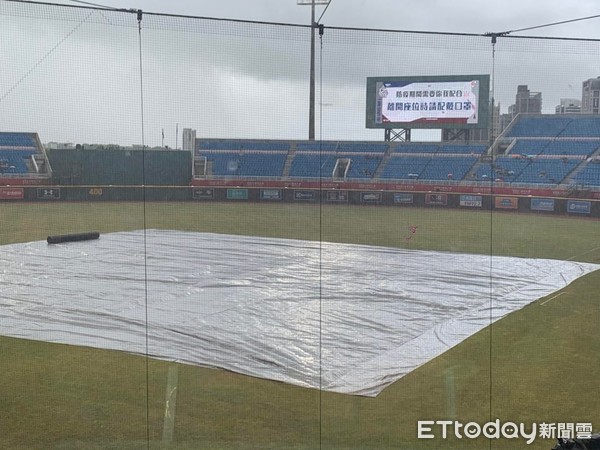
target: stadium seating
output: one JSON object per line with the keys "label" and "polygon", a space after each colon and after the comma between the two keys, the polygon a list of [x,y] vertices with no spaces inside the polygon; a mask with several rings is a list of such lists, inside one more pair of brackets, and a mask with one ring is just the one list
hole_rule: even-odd
{"label": "stadium seating", "polygon": [[255,140],[231,139],[206,139],[204,140],[199,140],[196,147],[198,151],[207,150],[230,150],[241,151],[245,150],[254,151],[288,151],[290,147],[289,141],[277,141]]}
{"label": "stadium seating", "polygon": [[575,183],[580,184],[584,186],[595,187],[600,187],[600,162],[594,161],[595,162],[590,162],[585,165],[580,172],[578,172],[574,179]]}
{"label": "stadium seating", "polygon": [[487,150],[489,146],[482,144],[444,144],[440,146],[439,153],[448,154],[473,154],[480,155],[484,154]]}
{"label": "stadium seating", "polygon": [[588,156],[595,152],[600,146],[600,140],[576,140],[570,139],[566,140],[558,139],[549,139],[545,140],[537,139],[518,139],[515,144],[511,149],[511,154],[532,155],[558,155],[573,156],[575,155]]}
{"label": "stadium seating", "polygon": [[561,134],[573,119],[562,115],[557,115],[555,116],[521,116],[518,120],[506,134],[507,137],[555,137]]}
{"label": "stadium seating", "polygon": [[334,153],[328,152],[330,153],[298,153],[293,160],[290,169],[289,175],[292,177],[313,178],[326,177],[332,177],[337,159]]}
{"label": "stadium seating", "polygon": [[350,157],[351,163],[347,174],[347,178],[372,178],[374,175],[382,159],[381,156],[361,155],[354,155]]}
{"label": "stadium seating", "polygon": [[523,155],[525,156],[530,155],[534,156],[543,153],[544,151],[552,141],[549,139],[518,139],[512,147],[510,151],[511,154]]}
{"label": "stadium seating", "polygon": [[562,137],[600,137],[600,119],[598,116],[594,117],[589,117],[583,116],[581,117],[573,117],[573,119],[567,126],[560,135]]}
{"label": "stadium seating", "polygon": [[545,137],[550,138],[554,137],[567,138],[578,137],[583,138],[596,137],[600,137],[600,117],[572,115],[551,115],[529,116],[524,115],[518,118],[516,123],[506,132],[505,137]]}
{"label": "stadium seating", "polygon": [[512,182],[530,184],[560,184],[566,177],[577,165],[581,163],[581,159],[557,158],[528,158],[498,157],[495,162],[493,171],[491,163],[485,163],[480,165],[477,171],[477,180],[486,180],[500,181],[508,183]]}
{"label": "stadium seating", "polygon": [[[563,182],[588,156],[597,154],[600,147],[600,134],[578,138],[580,134],[595,134],[600,130],[600,118],[553,116],[521,116],[503,138],[507,144],[512,143],[506,155],[497,156],[493,164],[479,161],[488,150],[488,145],[479,143],[439,142],[298,141],[282,141],[227,139],[198,139],[196,156],[206,157],[210,176],[320,178],[371,179],[429,181],[499,181],[507,183],[538,184],[557,184]],[[594,168],[575,172],[578,181],[598,177]]]}
{"label": "stadium seating", "polygon": [[201,155],[206,157],[208,162],[212,162],[212,175],[223,176],[277,177],[281,177],[287,156],[286,152],[246,152],[242,153],[238,152],[202,152]]}
{"label": "stadium seating", "polygon": [[483,144],[455,144],[425,143],[399,143],[392,146],[394,153],[405,154],[476,154],[481,155],[487,150],[487,146]]}
{"label": "stadium seating", "polygon": [[486,181],[495,180],[496,178],[495,174],[492,170],[492,163],[481,163],[477,168],[473,181]]}
{"label": "stadium seating", "polygon": [[582,160],[566,159],[550,159],[536,158],[523,168],[523,169],[515,178],[515,182],[524,183],[528,183],[559,184]]}
{"label": "stadium seating", "polygon": [[413,156],[393,155],[388,161],[380,176],[381,178],[388,179],[403,179],[408,180],[412,179],[414,180],[418,178],[423,171],[426,165],[431,161],[431,157],[423,156]]}
{"label": "stadium seating", "polygon": [[28,168],[24,160],[29,158],[37,152],[34,150],[0,150],[0,174],[25,174],[29,172]]}
{"label": "stadium seating", "polygon": [[36,142],[33,135],[29,133],[14,133],[10,132],[8,133],[0,132],[0,148],[5,147],[26,147],[36,149]]}
{"label": "stadium seating", "polygon": [[301,141],[296,143],[296,148],[298,152],[313,151],[321,151],[330,152],[334,151],[340,153],[378,153],[382,154],[386,152],[389,146],[389,143],[379,142],[370,142],[366,141],[362,142],[332,141]]}
{"label": "stadium seating", "polygon": [[333,152],[337,150],[338,144],[337,142],[319,141],[300,141],[296,143],[296,148],[298,152],[307,152],[305,151],[314,152]]}
{"label": "stadium seating", "polygon": [[379,153],[383,154],[388,149],[389,145],[388,143],[364,142],[340,142],[337,148],[337,152],[341,153],[348,152],[371,153]]}
{"label": "stadium seating", "polygon": [[[517,178],[530,163],[529,159],[525,158],[518,158],[501,156],[496,158],[493,175],[495,180],[501,180],[504,182],[515,182]],[[489,173],[488,176],[492,176]]]}
{"label": "stadium seating", "polygon": [[431,158],[427,165],[423,169],[419,176],[418,180],[430,180],[434,181],[451,180],[462,180],[467,174],[477,160],[477,157],[471,157],[467,156],[463,157],[444,157],[440,156]]}
{"label": "stadium seating", "polygon": [[440,149],[440,144],[436,143],[400,143],[394,145],[393,149],[394,153],[403,154],[432,154],[437,153]]}

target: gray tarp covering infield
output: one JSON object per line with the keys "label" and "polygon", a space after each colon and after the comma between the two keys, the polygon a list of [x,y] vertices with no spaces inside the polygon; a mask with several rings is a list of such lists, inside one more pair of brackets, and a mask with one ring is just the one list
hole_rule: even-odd
{"label": "gray tarp covering infield", "polygon": [[574,262],[404,250],[364,246],[186,232],[149,230],[102,235],[100,240],[48,246],[45,241],[0,246],[0,333],[9,336],[126,351],[198,365],[224,368],[245,374],[338,392],[374,396],[391,383],[505,315],[559,289],[600,266]]}

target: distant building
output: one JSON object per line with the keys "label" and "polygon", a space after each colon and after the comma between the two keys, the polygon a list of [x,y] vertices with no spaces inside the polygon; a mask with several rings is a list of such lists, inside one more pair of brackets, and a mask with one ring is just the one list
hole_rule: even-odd
{"label": "distant building", "polygon": [[597,78],[589,79],[583,82],[582,91],[582,105],[581,112],[585,114],[600,114],[600,77]]}
{"label": "distant building", "polygon": [[196,136],[196,130],[188,128],[184,128],[183,130],[182,143],[182,149],[185,151],[193,152],[194,151]]}
{"label": "distant building", "polygon": [[531,114],[542,114],[542,96],[541,92],[531,92],[527,85],[518,85],[517,90],[516,99],[515,104],[510,106],[508,111],[513,117],[520,113]]}
{"label": "distant building", "polygon": [[517,93],[515,99],[515,104],[510,105],[506,114],[500,114],[498,127],[501,131],[507,128],[517,115],[521,113],[524,114],[542,114],[542,96],[541,92],[531,92],[527,85],[519,85],[517,88]]}
{"label": "distant building", "polygon": [[555,107],[555,114],[577,114],[581,113],[582,109],[582,102],[577,99],[560,99],[560,104]]}
{"label": "distant building", "polygon": [[71,143],[52,142],[48,142],[45,146],[46,149],[54,150],[55,149],[75,149],[75,144]]}

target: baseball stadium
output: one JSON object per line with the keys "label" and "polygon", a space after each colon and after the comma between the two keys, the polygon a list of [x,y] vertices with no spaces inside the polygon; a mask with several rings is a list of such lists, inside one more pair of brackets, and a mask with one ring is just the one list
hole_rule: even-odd
{"label": "baseball stadium", "polygon": [[600,388],[600,137],[598,40],[486,33],[481,35],[362,29],[241,21],[45,3],[1,1],[0,72],[0,392],[0,448],[15,449],[171,449],[550,449],[560,438],[585,441],[600,430],[600,413],[594,400]]}

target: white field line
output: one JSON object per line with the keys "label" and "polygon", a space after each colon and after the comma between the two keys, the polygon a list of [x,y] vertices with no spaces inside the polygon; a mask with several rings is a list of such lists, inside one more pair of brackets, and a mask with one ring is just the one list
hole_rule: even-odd
{"label": "white field line", "polygon": [[567,259],[567,261],[574,260],[575,258],[579,258],[579,257],[593,252],[600,249],[600,246],[597,247],[592,249],[578,255],[573,256]]}
{"label": "white field line", "polygon": [[566,293],[567,292],[562,292],[558,294],[541,303],[540,305],[544,305],[550,301]]}

